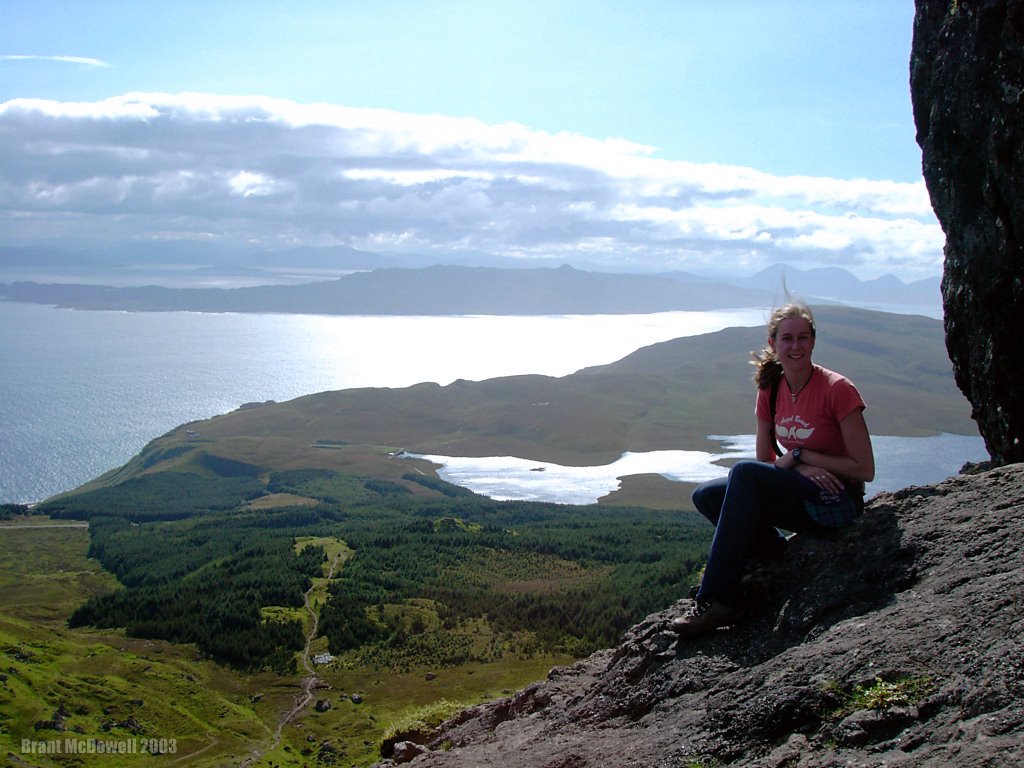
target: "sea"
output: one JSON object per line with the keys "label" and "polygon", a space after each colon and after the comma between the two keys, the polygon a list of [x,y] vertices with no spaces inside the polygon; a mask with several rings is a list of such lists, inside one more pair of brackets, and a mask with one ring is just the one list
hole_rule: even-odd
{"label": "sea", "polygon": [[[357,387],[405,387],[421,382],[447,383],[529,373],[562,377],[585,367],[611,363],[644,346],[684,336],[709,333],[731,326],[763,326],[768,308],[626,315],[479,316],[427,317],[84,311],[0,301],[0,502],[32,503],[76,487],[126,462],[154,438],[182,424],[224,413],[250,402],[281,401],[316,392]],[[955,473],[965,461],[986,458],[980,436],[940,436],[936,438],[892,438],[902,477],[930,483]],[[491,496],[579,503],[580,478],[567,473],[559,483],[553,466],[527,473],[537,486],[509,494],[508,488],[492,490]],[[710,452],[695,463],[682,462],[674,479],[702,476],[715,460]],[[631,471],[646,472],[643,454],[627,457]],[[660,466],[665,457],[651,455],[650,464]],[[453,478],[472,488],[474,480]]]}

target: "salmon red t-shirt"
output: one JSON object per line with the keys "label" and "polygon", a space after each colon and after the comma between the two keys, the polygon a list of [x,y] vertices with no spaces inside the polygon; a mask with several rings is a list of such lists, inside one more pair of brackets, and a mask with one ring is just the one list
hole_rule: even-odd
{"label": "salmon red t-shirt", "polygon": [[[780,382],[776,403],[775,430],[778,442],[787,451],[798,447],[833,455],[846,456],[847,452],[840,429],[840,422],[854,411],[866,407],[861,395],[849,378],[815,364],[811,376],[794,401],[784,381]],[[770,389],[766,388],[758,391],[755,409],[756,417],[767,421],[771,418],[769,404]]]}

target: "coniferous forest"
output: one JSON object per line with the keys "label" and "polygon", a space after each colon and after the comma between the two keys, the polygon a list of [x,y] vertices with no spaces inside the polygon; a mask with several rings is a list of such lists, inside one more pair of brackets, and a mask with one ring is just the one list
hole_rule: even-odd
{"label": "coniferous forest", "polygon": [[[685,594],[703,563],[711,528],[693,512],[489,500],[431,477],[429,495],[413,494],[404,485],[321,470],[265,471],[261,468],[204,454],[194,462],[199,471],[141,474],[124,483],[50,500],[38,510],[53,517],[90,521],[91,552],[121,583],[117,590],[90,598],[70,618],[71,626],[124,627],[129,635],[195,644],[203,654],[235,668],[292,671],[304,638],[301,620],[267,608],[299,609],[314,577],[322,576],[326,555],[320,546],[295,546],[300,537],[337,537],[353,552],[328,585],[328,601],[320,610],[319,631],[333,653],[355,652],[359,663],[401,668],[420,663],[440,665],[498,658],[505,654],[567,653],[579,656],[614,643],[625,628]],[[270,494],[291,494],[309,501],[307,505],[261,508],[250,503]]]}

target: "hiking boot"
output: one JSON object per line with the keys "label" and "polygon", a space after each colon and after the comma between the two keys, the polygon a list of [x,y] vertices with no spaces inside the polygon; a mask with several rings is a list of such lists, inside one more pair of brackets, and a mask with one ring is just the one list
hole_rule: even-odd
{"label": "hiking boot", "polygon": [[716,600],[710,599],[698,599],[683,615],[671,620],[670,629],[678,634],[692,636],[703,634],[711,631],[719,627],[735,624],[742,616],[741,610]]}

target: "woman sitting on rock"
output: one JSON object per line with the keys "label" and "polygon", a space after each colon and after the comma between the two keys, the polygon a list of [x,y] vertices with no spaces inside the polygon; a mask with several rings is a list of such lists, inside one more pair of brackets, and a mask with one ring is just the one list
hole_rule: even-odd
{"label": "woman sitting on rock", "polygon": [[775,558],[783,556],[787,542],[776,527],[795,532],[846,526],[863,510],[863,485],[874,478],[874,459],[869,433],[863,416],[864,402],[855,386],[846,377],[812,363],[816,332],[811,312],[804,304],[792,303],[775,310],[768,323],[768,345],[755,358],[757,395],[755,413],[757,420],[756,461],[739,461],[725,478],[701,484],[691,495],[695,506],[716,528],[695,604],[684,614],[672,621],[672,630],[684,635],[695,635],[735,623],[741,616],[739,589],[747,558]]}

